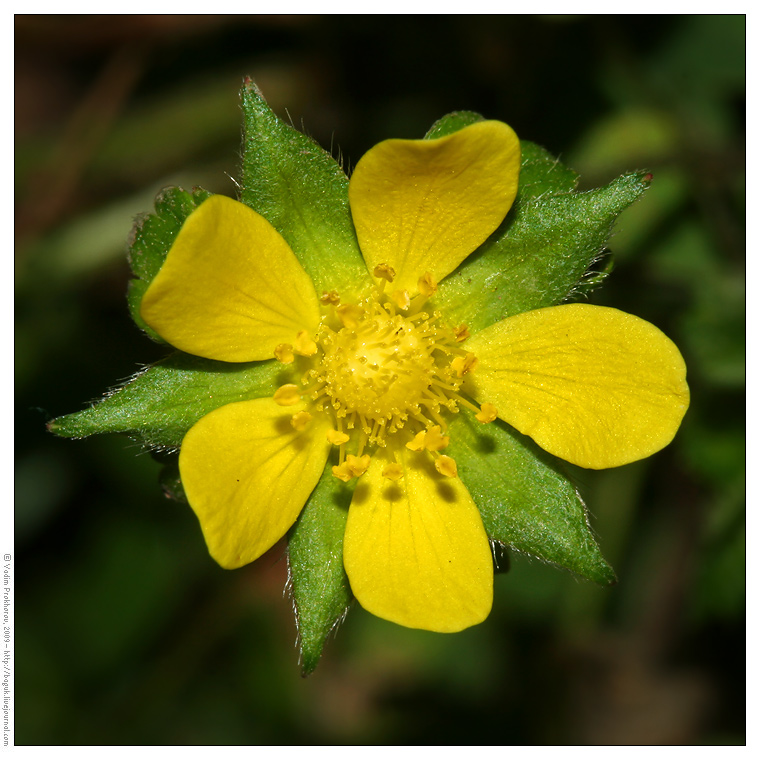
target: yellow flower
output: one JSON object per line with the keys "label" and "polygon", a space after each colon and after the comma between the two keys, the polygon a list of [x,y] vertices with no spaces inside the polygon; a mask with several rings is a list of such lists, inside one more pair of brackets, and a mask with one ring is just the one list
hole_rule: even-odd
{"label": "yellow flower", "polygon": [[344,565],[355,597],[371,613],[406,626],[444,632],[457,631],[482,621],[491,609],[493,577],[491,548],[476,503],[458,476],[456,461],[446,454],[448,419],[465,407],[484,425],[499,418],[531,437],[547,451],[584,468],[615,467],[650,455],[671,441],[689,404],[684,363],[676,347],[653,325],[613,309],[579,304],[543,308],[504,319],[471,335],[467,325],[450,325],[434,307],[437,286],[500,225],[515,199],[520,165],[519,141],[508,125],[484,120],[448,136],[430,140],[388,140],[374,147],[358,163],[349,183],[349,202],[358,241],[371,279],[319,293],[287,243],[268,221],[245,205],[219,195],[209,198],[188,218],[141,304],[145,322],[181,351],[225,362],[278,361],[282,368],[282,385],[272,397],[227,404],[201,418],[184,436],[178,462],[187,498],[199,519],[211,554],[223,567],[235,568],[257,559],[287,533],[328,465],[337,479],[355,485],[344,537]]}

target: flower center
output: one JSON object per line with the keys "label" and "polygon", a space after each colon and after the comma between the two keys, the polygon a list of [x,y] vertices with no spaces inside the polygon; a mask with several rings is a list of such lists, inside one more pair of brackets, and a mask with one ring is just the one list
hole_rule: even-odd
{"label": "flower center", "polygon": [[435,335],[419,326],[411,319],[389,313],[376,302],[370,313],[354,327],[345,326],[336,334],[328,334],[320,341],[325,351],[320,370],[336,410],[354,411],[368,421],[379,422],[400,418],[410,410],[418,410],[431,384],[435,369],[435,361],[432,355],[436,348]]}
{"label": "flower center", "polygon": [[[362,475],[370,464],[370,456],[364,453],[367,446],[386,447],[389,439],[403,436],[403,444],[415,451],[429,450],[435,458],[438,471],[451,477],[457,473],[453,459],[439,453],[449,442],[442,408],[455,413],[461,403],[474,410],[481,422],[491,421],[497,415],[490,404],[479,409],[459,394],[464,376],[478,361],[460,346],[468,334],[466,327],[452,329],[440,323],[440,314],[421,311],[421,307],[437,287],[428,274],[419,280],[420,294],[412,300],[404,290],[385,294],[383,280],[393,281],[393,269],[382,265],[374,271],[381,281],[370,296],[357,304],[341,304],[337,293],[326,293],[321,300],[329,309],[314,339],[301,332],[293,345],[278,346],[274,354],[285,363],[293,361],[294,353],[311,358],[311,367],[303,377],[303,390],[294,385],[282,386],[275,395],[274,400],[284,406],[295,404],[301,397],[313,401],[313,411],[331,414],[336,427],[328,435],[328,441],[340,447],[339,464],[332,469],[335,476],[345,480]],[[389,457],[383,475],[392,479],[401,478],[402,466]],[[298,430],[307,425],[312,416],[310,412],[299,412],[290,420]],[[355,439],[354,453],[346,454],[346,444]]]}

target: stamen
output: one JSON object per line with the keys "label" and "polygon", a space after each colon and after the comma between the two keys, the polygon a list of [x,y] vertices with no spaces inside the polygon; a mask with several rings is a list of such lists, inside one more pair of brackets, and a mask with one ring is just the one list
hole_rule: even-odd
{"label": "stamen", "polygon": [[456,392],[458,389],[460,384],[453,382],[445,382],[436,378],[434,378],[431,383],[431,390],[437,389],[441,389],[446,392],[445,396],[446,395],[456,396]]}
{"label": "stamen", "polygon": [[369,454],[365,454],[362,456],[356,456],[348,454],[345,463],[354,477],[359,477],[365,473],[369,466],[371,459]]}
{"label": "stamen", "polygon": [[392,462],[385,466],[381,473],[383,477],[391,480],[396,481],[403,477],[403,469],[401,465],[396,462]]}
{"label": "stamen", "polygon": [[411,302],[409,293],[405,290],[396,290],[391,293],[390,297],[400,310],[408,310]]}
{"label": "stamen", "polygon": [[291,424],[295,429],[299,431],[303,431],[307,427],[309,423],[312,419],[312,415],[306,411],[302,411],[295,414],[291,419]]}
{"label": "stamen", "polygon": [[464,357],[460,356],[456,357],[451,363],[451,367],[456,373],[457,377],[462,377],[474,369],[478,361],[474,354],[468,352]]}
{"label": "stamen", "polygon": [[392,282],[395,277],[396,273],[393,267],[387,264],[380,264],[374,268],[373,273],[375,277],[385,279],[388,283]]}
{"label": "stamen", "polygon": [[284,364],[291,364],[294,360],[293,346],[289,344],[279,344],[274,351],[275,358],[280,362]]}
{"label": "stamen", "polygon": [[430,272],[426,272],[418,281],[418,289],[420,294],[427,300],[437,291],[437,285]]}
{"label": "stamen", "polygon": [[353,475],[351,471],[346,462],[345,462],[340,465],[332,467],[332,474],[337,478],[345,482],[347,482],[352,479]]}
{"label": "stamen", "polygon": [[446,425],[446,421],[442,418],[438,412],[440,406],[436,405],[436,407],[428,409],[428,412],[433,419],[443,428],[445,429]]}
{"label": "stamen", "polygon": [[470,333],[469,329],[466,324],[463,324],[453,330],[456,342],[463,342],[470,337]]}
{"label": "stamen", "polygon": [[441,474],[447,477],[457,477],[457,466],[454,459],[446,455],[441,455],[436,458],[434,464],[437,471]]}
{"label": "stamen", "polygon": [[416,434],[414,438],[410,441],[406,443],[406,447],[412,451],[423,451],[425,448],[425,443],[426,431],[424,430]]}
{"label": "stamen", "polygon": [[480,408],[458,393],[454,390],[452,390],[448,392],[448,398],[458,406],[463,406],[478,414],[481,410]]}
{"label": "stamen", "polygon": [[[320,299],[324,308],[322,321],[314,337],[301,330],[292,346],[283,343],[275,349],[276,359],[289,365],[297,355],[314,357],[311,367],[302,374],[300,394],[296,385],[283,385],[274,395],[275,402],[286,407],[304,400],[310,402],[309,411],[295,413],[290,421],[294,428],[302,431],[318,411],[332,417],[334,427],[326,433],[327,442],[339,448],[338,463],[332,469],[334,476],[346,482],[367,472],[374,449],[407,445],[408,450],[428,453],[434,460],[437,471],[451,478],[457,475],[455,460],[439,453],[449,445],[450,437],[446,434],[448,413],[457,413],[461,405],[471,409],[482,423],[496,418],[494,405],[478,407],[459,394],[464,376],[474,369],[478,360],[461,345],[470,335],[467,325],[452,328],[443,322],[439,311],[423,311],[424,303],[436,293],[438,286],[429,271],[417,280],[417,292],[412,299],[408,290],[384,290],[397,277],[393,267],[383,262],[372,270],[376,285],[357,303],[341,303],[338,291],[324,291]],[[404,467],[396,457],[384,460],[381,477],[394,481],[403,477]],[[392,442],[389,437],[404,436]]]}
{"label": "stamen", "polygon": [[345,304],[337,308],[336,311],[341,322],[345,328],[354,329],[358,326],[360,318],[364,315],[364,310],[359,306],[352,304]]}
{"label": "stamen", "polygon": [[317,343],[311,338],[306,330],[302,330],[297,334],[294,346],[294,351],[300,355],[307,357],[312,356],[317,353]]}
{"label": "stamen", "polygon": [[496,407],[486,401],[481,407],[479,412],[475,415],[477,420],[482,423],[485,424],[492,422],[497,418],[498,414]]}
{"label": "stamen", "polygon": [[308,387],[302,391],[302,395],[308,395],[311,399],[315,401],[325,394],[324,393],[325,384],[323,383],[317,385]]}
{"label": "stamen", "polygon": [[280,406],[291,406],[297,404],[300,400],[301,397],[298,388],[295,384],[285,384],[276,391],[273,396],[273,400]]}
{"label": "stamen", "polygon": [[346,443],[350,439],[348,435],[342,432],[335,430],[329,430],[326,435],[327,439],[331,444],[336,445],[340,445]]}
{"label": "stamen", "polygon": [[441,427],[437,424],[425,432],[424,441],[425,448],[432,451],[438,451],[447,447],[450,441],[450,437],[441,435]]}

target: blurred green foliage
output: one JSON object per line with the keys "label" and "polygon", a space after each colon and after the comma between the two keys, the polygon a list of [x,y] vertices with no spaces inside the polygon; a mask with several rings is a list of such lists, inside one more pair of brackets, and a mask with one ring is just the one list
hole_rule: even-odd
{"label": "blurred green foliage", "polygon": [[[744,128],[744,16],[406,16],[16,16],[16,743],[21,744],[602,744],[743,743],[745,725]],[[302,127],[350,168],[373,143],[388,136],[421,137],[436,117],[467,108],[511,124],[519,135],[548,148],[581,174],[582,188],[603,185],[627,170],[650,169],[655,179],[644,198],[624,213],[612,246],[616,269],[591,299],[651,320],[679,344],[688,365],[693,404],[673,445],[649,460],[611,471],[575,473],[603,548],[621,581],[604,590],[514,554],[496,581],[495,609],[487,623],[452,637],[402,629],[354,608],[312,677],[299,678],[281,545],[249,568],[227,573],[210,561],[191,510],[164,498],[157,483],[160,462],[119,436],[79,441],[57,440],[44,431],[48,418],[75,410],[166,352],[135,330],[126,307],[126,242],[135,215],[151,210],[155,193],[170,183],[234,195],[241,121],[236,93],[245,74],[257,81],[275,111]]]}

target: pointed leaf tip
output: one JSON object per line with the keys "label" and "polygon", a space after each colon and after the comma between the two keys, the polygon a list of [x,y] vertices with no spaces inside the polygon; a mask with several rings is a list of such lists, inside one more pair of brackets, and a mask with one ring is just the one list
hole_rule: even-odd
{"label": "pointed leaf tip", "polygon": [[567,569],[600,585],[609,585],[615,581],[615,574],[602,555],[588,522],[585,504],[559,461],[539,448],[529,439],[499,421],[482,426],[468,410],[462,410],[451,424],[451,441],[449,449],[459,465],[460,477],[474,497],[489,537],[520,552]]}
{"label": "pointed leaf tip", "polygon": [[290,589],[296,615],[302,675],[307,676],[317,667],[327,640],[344,618],[353,598],[343,565],[343,538],[351,493],[343,484],[332,475],[329,462],[319,482],[288,536],[288,562],[290,578]]}

